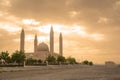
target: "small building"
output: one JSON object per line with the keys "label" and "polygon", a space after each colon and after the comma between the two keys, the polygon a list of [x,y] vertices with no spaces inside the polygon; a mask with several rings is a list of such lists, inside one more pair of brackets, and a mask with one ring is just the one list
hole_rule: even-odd
{"label": "small building", "polygon": [[106,61],[105,64],[107,66],[116,66],[116,63],[112,61]]}

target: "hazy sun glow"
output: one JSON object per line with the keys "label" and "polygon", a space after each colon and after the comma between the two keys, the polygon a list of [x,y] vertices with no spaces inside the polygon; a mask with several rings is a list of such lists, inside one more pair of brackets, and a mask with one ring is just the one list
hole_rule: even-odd
{"label": "hazy sun glow", "polygon": [[92,34],[91,37],[92,38],[97,41],[103,40],[104,38],[103,39],[104,35],[100,34]]}
{"label": "hazy sun glow", "polygon": [[86,36],[87,34],[85,31],[83,27],[75,25],[71,26],[64,25],[54,24],[50,25],[52,24],[48,24],[48,25],[39,26],[38,28],[35,28],[41,32],[48,33],[50,32],[51,25],[53,28],[55,33],[56,32],[61,32],[65,34],[68,34],[74,32],[72,33],[77,33],[81,35],[82,36]]}
{"label": "hazy sun glow", "polygon": [[41,32],[48,33],[50,32],[50,28],[53,27],[55,33],[56,32],[62,32],[62,28],[63,26],[62,25],[52,24],[53,25],[49,24],[47,25],[39,26],[39,27],[35,29],[37,29]]}
{"label": "hazy sun glow", "polygon": [[26,25],[39,25],[41,23],[37,21],[36,21],[33,19],[25,19],[21,21],[23,22],[22,23]]}
{"label": "hazy sun glow", "polygon": [[[20,27],[17,27],[7,23],[0,23],[0,29],[7,30],[5,31],[12,32],[16,32],[20,31]],[[3,28],[3,26],[4,26],[4,27]]]}
{"label": "hazy sun glow", "polygon": [[49,41],[49,36],[38,36],[38,41],[41,42],[45,42]]}
{"label": "hazy sun glow", "polygon": [[75,16],[79,13],[75,11],[70,11],[69,13],[71,18],[77,17]]}
{"label": "hazy sun glow", "polygon": [[[53,28],[55,33],[60,33],[61,32],[65,35],[71,34],[75,34],[81,36],[83,38],[89,38],[97,41],[100,40],[98,41],[105,39],[102,37],[105,37],[101,34],[97,33],[88,33],[85,28],[84,26],[80,26],[73,24],[75,25],[69,26],[65,25],[53,24],[46,24],[48,25],[43,25],[36,27],[31,27],[30,29],[34,30],[32,29],[39,30],[37,31],[47,34],[51,33],[50,32],[51,25]],[[41,41],[47,40],[47,38],[42,38],[43,40]],[[31,21],[29,22],[29,21],[25,23],[31,23]]]}
{"label": "hazy sun glow", "polygon": [[25,41],[29,41],[29,42],[34,40],[34,35],[26,35],[25,37]]}
{"label": "hazy sun glow", "polygon": [[73,25],[73,27],[71,27],[71,32],[72,32],[76,33],[82,37],[87,37],[88,35],[83,26]]}

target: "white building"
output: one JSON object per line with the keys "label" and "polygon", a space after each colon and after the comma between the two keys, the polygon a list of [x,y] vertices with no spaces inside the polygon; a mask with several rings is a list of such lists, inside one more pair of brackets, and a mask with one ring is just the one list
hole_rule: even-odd
{"label": "white building", "polygon": [[[39,44],[38,43],[37,35],[35,35],[34,44],[34,52],[29,53],[25,53],[27,59],[28,58],[38,59],[45,60],[48,56],[49,55],[53,55],[51,56],[57,57],[59,55],[63,56],[63,39],[62,41],[63,37],[62,39],[62,33],[60,33],[59,42],[59,51],[60,49],[59,54],[55,53],[54,50],[54,34],[53,27],[51,27],[50,34],[50,50],[47,44],[43,42]],[[22,29],[20,39],[20,51],[26,52],[25,51],[24,47],[25,45],[25,34],[24,29]]]}

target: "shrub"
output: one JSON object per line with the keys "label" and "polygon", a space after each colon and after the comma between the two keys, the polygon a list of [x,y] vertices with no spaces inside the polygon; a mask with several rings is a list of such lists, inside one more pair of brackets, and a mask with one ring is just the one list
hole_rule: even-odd
{"label": "shrub", "polygon": [[90,63],[88,62],[90,61],[86,60],[82,62],[83,64],[88,65]]}
{"label": "shrub", "polygon": [[46,60],[47,61],[49,62],[47,63],[55,63],[56,62],[56,58],[53,56],[49,55]]}
{"label": "shrub", "polygon": [[66,62],[66,61],[65,57],[61,56],[58,56],[57,59],[58,64],[59,62],[63,62],[61,63],[65,62]]}
{"label": "shrub", "polygon": [[88,65],[92,66],[93,64],[93,62],[91,61],[86,60],[82,62],[82,64],[87,65]]}
{"label": "shrub", "polygon": [[42,60],[40,59],[36,60],[39,62],[37,63],[42,63]]}
{"label": "shrub", "polygon": [[76,62],[75,58],[69,57],[65,60],[69,63],[72,64],[76,63]]}
{"label": "shrub", "polygon": [[89,62],[89,66],[90,64],[92,67],[93,63],[94,62]]}
{"label": "shrub", "polygon": [[33,64],[37,63],[37,60],[32,58],[28,58],[27,60],[26,58],[26,64]]}

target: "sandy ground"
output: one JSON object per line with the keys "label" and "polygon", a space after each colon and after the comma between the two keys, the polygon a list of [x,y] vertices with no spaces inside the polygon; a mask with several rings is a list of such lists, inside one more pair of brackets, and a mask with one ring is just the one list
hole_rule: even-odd
{"label": "sandy ground", "polygon": [[65,66],[44,66],[36,67],[32,67],[16,68],[18,67],[14,68],[0,68],[1,71],[0,76],[0,80],[120,80],[120,67],[116,66],[118,67],[114,67],[98,66],[90,66],[76,65],[72,66],[74,65],[67,65]]}

